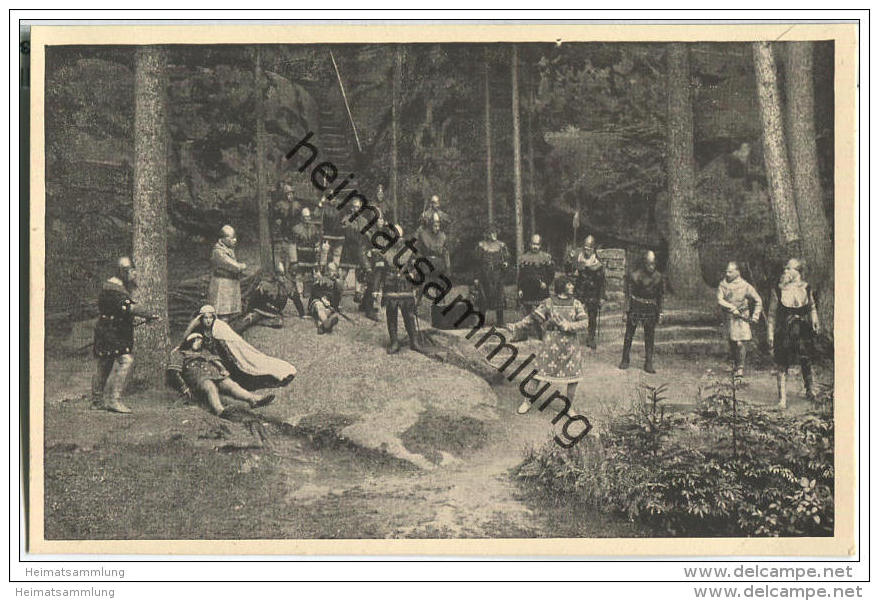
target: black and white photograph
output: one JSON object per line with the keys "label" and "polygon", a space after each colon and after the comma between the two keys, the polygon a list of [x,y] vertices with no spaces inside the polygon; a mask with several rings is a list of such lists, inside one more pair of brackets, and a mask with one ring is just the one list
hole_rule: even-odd
{"label": "black and white photograph", "polygon": [[854,538],[854,238],[854,26],[728,26],[729,36],[694,24],[684,34],[618,27],[620,39],[562,27],[519,25],[502,31],[441,25],[376,28],[336,26],[320,40],[293,23],[247,41],[226,36],[163,39],[160,24],[102,35],[54,36],[64,26],[34,28],[32,46],[32,224],[31,393],[31,530],[37,550],[138,549],[138,542],[241,541],[264,543],[338,541],[337,554],[415,539],[436,553],[443,542],[504,544],[500,553],[637,553],[647,542],[651,553],[731,553],[846,554]]}

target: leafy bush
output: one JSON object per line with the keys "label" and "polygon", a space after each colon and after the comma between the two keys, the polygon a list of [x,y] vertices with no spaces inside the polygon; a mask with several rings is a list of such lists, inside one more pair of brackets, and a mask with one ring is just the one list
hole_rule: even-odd
{"label": "leafy bush", "polygon": [[608,511],[618,512],[670,536],[833,536],[833,442],[832,393],[825,393],[819,409],[797,417],[741,403],[736,397],[733,385],[717,382],[695,411],[688,413],[673,413],[663,410],[665,387],[646,389],[633,403],[632,410],[616,420],[598,437],[567,450],[550,443],[538,449],[532,449],[517,469],[517,477],[526,483],[537,484]]}

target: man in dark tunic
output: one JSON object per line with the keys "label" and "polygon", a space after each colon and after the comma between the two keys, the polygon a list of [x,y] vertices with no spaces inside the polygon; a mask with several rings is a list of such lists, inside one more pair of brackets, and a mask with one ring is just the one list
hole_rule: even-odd
{"label": "man in dark tunic", "polygon": [[[442,230],[442,217],[434,212],[429,226],[421,225],[414,235],[422,249],[421,253],[434,267],[434,271],[427,278],[427,282],[433,281],[439,284],[443,283],[439,275],[451,276],[451,264],[447,236]],[[416,295],[416,305],[420,305],[424,287],[418,287]],[[437,322],[432,324],[436,326]]]}
{"label": "man in dark tunic", "polygon": [[816,352],[814,338],[820,331],[817,306],[810,286],[803,277],[803,263],[798,259],[790,259],[785,266],[783,273],[771,296],[768,318],[768,342],[773,351],[773,356],[776,366],[779,403],[779,408],[786,408],[787,403],[786,388],[786,375],[790,366],[798,363],[801,367],[801,371],[808,400],[814,402],[816,397],[812,360]]}
{"label": "man in dark tunic", "polygon": [[596,330],[600,313],[601,302],[604,297],[606,280],[604,267],[597,257],[595,245],[595,239],[591,234],[585,238],[583,248],[579,250],[575,249],[568,254],[566,269],[569,276],[573,278],[575,289],[575,297],[587,308],[588,318],[588,329],[587,346],[593,349],[597,349],[596,338]]}
{"label": "man in dark tunic", "polygon": [[[525,316],[530,315],[542,301],[550,296],[550,288],[555,277],[555,266],[551,255],[547,252],[541,250],[541,237],[535,233],[530,240],[530,249],[519,258],[518,289],[518,297]],[[543,333],[540,327],[536,326],[538,338],[543,339]],[[521,334],[525,334],[524,328]]]}
{"label": "man in dark tunic", "polygon": [[274,274],[262,276],[259,282],[249,296],[247,313],[234,326],[234,330],[239,333],[252,326],[259,324],[278,329],[283,327],[283,311],[286,306],[288,298],[292,300],[301,318],[305,313],[299,293],[296,287],[287,281],[283,263],[278,262]]}
{"label": "man in dark tunic", "polygon": [[494,310],[496,314],[496,324],[500,326],[504,325],[504,277],[509,266],[510,256],[506,244],[498,239],[497,229],[492,225],[487,232],[487,239],[480,242],[478,247],[479,277],[477,294],[483,298],[479,305],[483,311]]}
{"label": "man in dark tunic", "polygon": [[[387,350],[387,354],[394,354],[400,351],[401,347],[398,338],[398,312],[402,314],[405,329],[408,335],[410,348],[415,351],[422,351],[417,337],[416,312],[416,297],[413,283],[406,277],[415,278],[414,257],[410,255],[409,260],[400,270],[395,267],[388,270],[381,302],[386,311],[386,320],[390,343]],[[396,224],[395,228],[402,240],[403,237],[403,228]]]}
{"label": "man in dark tunic", "polygon": [[95,326],[94,347],[94,355],[96,359],[96,370],[92,382],[92,401],[93,407],[119,413],[131,413],[130,409],[121,402],[127,378],[133,365],[133,340],[134,318],[139,317],[149,320],[158,319],[158,316],[136,307],[132,294],[137,285],[137,273],[134,265],[129,257],[121,257],[117,264],[117,274],[104,282],[98,298],[98,306],[99,316]]}
{"label": "man in dark tunic", "polygon": [[205,397],[216,415],[222,416],[225,410],[220,398],[221,393],[229,395],[233,398],[247,402],[251,408],[263,407],[271,403],[276,396],[271,393],[261,396],[248,391],[232,379],[230,373],[216,352],[201,333],[191,333],[180,346],[172,351],[168,365],[168,373],[171,384],[189,400],[195,393]]}
{"label": "man in dark tunic", "polygon": [[619,369],[628,369],[630,361],[630,353],[633,337],[638,325],[642,325],[644,333],[645,349],[645,358],[644,371],[648,373],[656,373],[653,364],[655,328],[662,315],[662,304],[664,289],[662,274],[657,271],[655,253],[651,251],[647,251],[644,256],[643,265],[630,273],[626,281],[627,288],[628,308],[625,318],[626,326],[622,358],[619,365]]}

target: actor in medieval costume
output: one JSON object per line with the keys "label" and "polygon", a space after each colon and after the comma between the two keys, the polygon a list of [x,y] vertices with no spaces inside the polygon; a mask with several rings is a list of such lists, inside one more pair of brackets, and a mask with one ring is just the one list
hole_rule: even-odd
{"label": "actor in medieval costume", "polygon": [[[372,247],[367,236],[360,231],[369,224],[368,220],[361,214],[362,202],[356,196],[351,202],[351,211],[342,215],[341,219],[345,238],[343,251],[342,260],[355,266],[354,297],[354,303],[361,303],[363,299],[364,288],[367,284],[367,274],[370,270],[370,262],[367,254]],[[347,281],[347,273],[342,279]],[[351,217],[355,217],[352,222]]]}
{"label": "actor in medieval costume", "polygon": [[588,235],[585,239],[582,249],[571,251],[567,257],[566,272],[574,279],[575,287],[575,296],[586,307],[589,317],[589,324],[587,342],[587,346],[593,349],[597,349],[596,338],[596,330],[599,323],[601,302],[604,298],[606,281],[604,265],[600,261],[596,253],[595,237]]}
{"label": "actor in medieval costume", "polygon": [[340,266],[345,240],[345,232],[344,221],[348,217],[343,213],[340,219],[339,211],[327,200],[326,196],[322,196],[318,204],[317,212],[322,222],[322,234],[320,250],[320,265],[325,265],[330,261]]}
{"label": "actor in medieval costume", "polygon": [[[447,236],[442,230],[442,218],[439,214],[433,213],[429,226],[422,225],[414,234],[420,245],[422,255],[433,265],[434,269],[427,278],[427,282],[441,283],[440,275],[451,276],[451,263]],[[424,288],[419,286],[416,293],[416,305],[420,306]],[[438,326],[433,312],[431,317],[433,326]]]}
{"label": "actor in medieval costume", "polygon": [[331,333],[340,318],[337,313],[342,293],[337,271],[333,262],[323,268],[315,267],[313,274],[311,293],[308,305],[308,312],[314,321],[318,334]]}
{"label": "actor in medieval costume", "polygon": [[[534,379],[548,384],[566,384],[566,397],[573,403],[577,386],[583,375],[583,355],[582,348],[577,339],[577,333],[588,327],[588,315],[584,306],[574,295],[574,284],[568,278],[560,277],[555,280],[555,293],[542,300],[533,311],[520,321],[510,325],[509,329],[515,332],[536,323],[545,334],[536,358],[535,368],[538,372]],[[531,401],[526,399],[519,407],[518,413],[525,413],[531,408]]]}
{"label": "actor in medieval costume", "polygon": [[183,339],[195,332],[203,335],[205,347],[220,358],[234,380],[248,389],[285,386],[293,380],[296,373],[295,367],[284,360],[266,355],[249,344],[225,322],[217,317],[216,309],[209,305],[204,305],[187,327]]}
{"label": "actor in medieval costume", "polygon": [[[542,301],[550,296],[551,292],[550,288],[555,276],[555,266],[551,255],[541,249],[541,237],[536,234],[531,237],[529,250],[521,255],[519,260],[518,279],[517,283],[519,300],[525,315],[530,315]],[[537,326],[538,337],[542,338],[543,334],[542,330]],[[525,331],[521,330],[520,334],[525,335]],[[536,326],[539,322],[533,322]]]}
{"label": "actor in medieval costume", "polygon": [[246,264],[237,260],[234,249],[237,244],[237,237],[234,229],[228,225],[224,225],[221,230],[221,237],[213,248],[210,260],[212,269],[207,298],[209,304],[215,307],[220,318],[229,319],[239,315],[242,311],[242,301],[240,280],[246,268]]}
{"label": "actor in medieval costume", "polygon": [[478,282],[479,291],[477,292],[481,298],[479,306],[482,311],[492,310],[496,311],[496,324],[500,326],[504,325],[504,277],[509,265],[510,256],[506,244],[498,239],[497,229],[492,226],[488,230],[486,240],[480,241],[478,248],[478,264],[480,276]]}
{"label": "actor in medieval costume", "polygon": [[293,241],[293,229],[300,216],[301,205],[293,196],[292,187],[288,184],[279,184],[279,189],[271,207],[271,230],[275,261],[281,261],[286,270],[291,270],[297,261],[296,247]]}
{"label": "actor in medieval costume", "polygon": [[799,259],[791,259],[786,264],[779,282],[773,291],[768,316],[768,341],[772,349],[777,371],[779,406],[785,409],[787,400],[786,393],[786,376],[788,368],[799,362],[808,400],[814,401],[816,393],[812,363],[815,352],[815,335],[820,332],[817,308],[810,285],[803,279],[803,265]]}
{"label": "actor in medieval costume", "polygon": [[304,293],[304,282],[313,267],[319,263],[319,250],[321,242],[321,224],[313,219],[311,209],[307,208],[302,208],[300,221],[293,227],[292,234],[293,246],[295,247],[296,263],[295,267],[287,272],[300,295]]}
{"label": "actor in medieval costume", "polygon": [[[389,268],[389,264],[383,252],[371,246],[365,253],[367,264],[367,270],[364,274],[366,286],[357,309],[374,321],[378,321],[378,309],[383,305],[382,301]],[[384,227],[383,219],[378,221],[378,228]]]}
{"label": "actor in medieval costume", "polygon": [[246,314],[232,325],[237,332],[241,333],[250,327],[256,325],[262,325],[279,329],[283,327],[283,311],[286,306],[288,298],[292,300],[301,318],[306,314],[297,288],[286,280],[286,269],[281,261],[275,267],[275,271],[272,275],[262,274],[258,283],[252,290],[248,299]]}
{"label": "actor in medieval costume", "polygon": [[751,324],[758,322],[762,311],[762,301],[755,288],[741,277],[739,267],[736,262],[730,262],[727,266],[725,274],[718,287],[717,294],[717,301],[725,315],[725,332],[733,362],[733,374],[735,379],[740,381],[743,376],[746,353],[746,343],[752,339]]}
{"label": "actor in medieval costume", "polygon": [[120,401],[134,361],[134,318],[138,317],[148,320],[155,320],[159,317],[137,307],[132,295],[137,285],[137,273],[134,265],[129,257],[121,257],[117,263],[117,274],[104,282],[98,297],[98,309],[99,315],[95,326],[94,343],[94,356],[96,360],[96,371],[92,380],[92,407],[119,413],[131,413],[130,409]]}
{"label": "actor in medieval costume", "polygon": [[192,399],[195,394],[207,401],[216,415],[222,416],[226,409],[219,398],[222,393],[235,399],[247,402],[252,409],[269,405],[275,398],[275,394],[257,395],[245,389],[230,377],[230,373],[219,356],[205,345],[204,335],[193,331],[179,346],[172,350],[168,366],[168,377],[173,386],[188,399]]}
{"label": "actor in medieval costume", "polygon": [[440,203],[440,199],[438,195],[433,195],[424,208],[420,217],[419,224],[425,228],[430,229],[435,220],[439,219],[441,226],[444,227],[451,223],[450,219],[447,213],[441,209]]}
{"label": "actor in medieval costume", "polygon": [[626,280],[628,307],[625,316],[625,332],[622,358],[618,369],[625,369],[629,368],[631,346],[637,326],[642,325],[644,333],[645,353],[644,371],[648,373],[656,373],[653,365],[655,332],[656,326],[661,318],[664,287],[662,274],[656,270],[656,259],[654,251],[647,251],[644,256],[642,266],[631,272]]}
{"label": "actor in medieval costume", "polygon": [[[390,343],[387,351],[389,355],[399,352],[401,348],[398,339],[398,313],[402,314],[405,329],[408,334],[410,349],[421,352],[418,338],[415,291],[412,282],[416,276],[414,265],[414,257],[412,255],[402,269],[392,268],[388,270],[381,302],[386,311],[386,320]],[[399,238],[403,239],[403,229],[399,225],[395,225]],[[411,282],[409,278],[414,278]]]}

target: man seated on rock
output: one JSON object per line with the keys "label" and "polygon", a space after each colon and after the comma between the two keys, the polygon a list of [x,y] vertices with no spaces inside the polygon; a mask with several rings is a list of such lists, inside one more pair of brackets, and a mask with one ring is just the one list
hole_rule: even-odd
{"label": "man seated on rock", "polygon": [[263,407],[271,403],[275,397],[274,393],[260,396],[246,390],[233,380],[221,359],[204,345],[204,335],[194,332],[187,336],[183,343],[172,351],[168,367],[169,378],[172,384],[181,394],[190,399],[196,394],[202,396],[206,399],[217,416],[223,416],[225,409],[220,399],[220,393],[225,394],[235,399],[247,402],[251,408]]}
{"label": "man seated on rock", "polygon": [[338,270],[333,262],[321,268],[315,267],[313,274],[313,279],[308,307],[309,313],[314,320],[319,335],[332,332],[339,319],[337,312],[339,303],[341,299],[341,285],[338,278]]}
{"label": "man seated on rock", "polygon": [[275,267],[275,274],[261,276],[260,280],[249,296],[247,313],[233,325],[233,329],[239,333],[254,325],[263,325],[278,329],[283,327],[283,312],[289,297],[293,302],[301,318],[305,315],[304,308],[297,288],[286,280],[284,264],[280,262]]}

